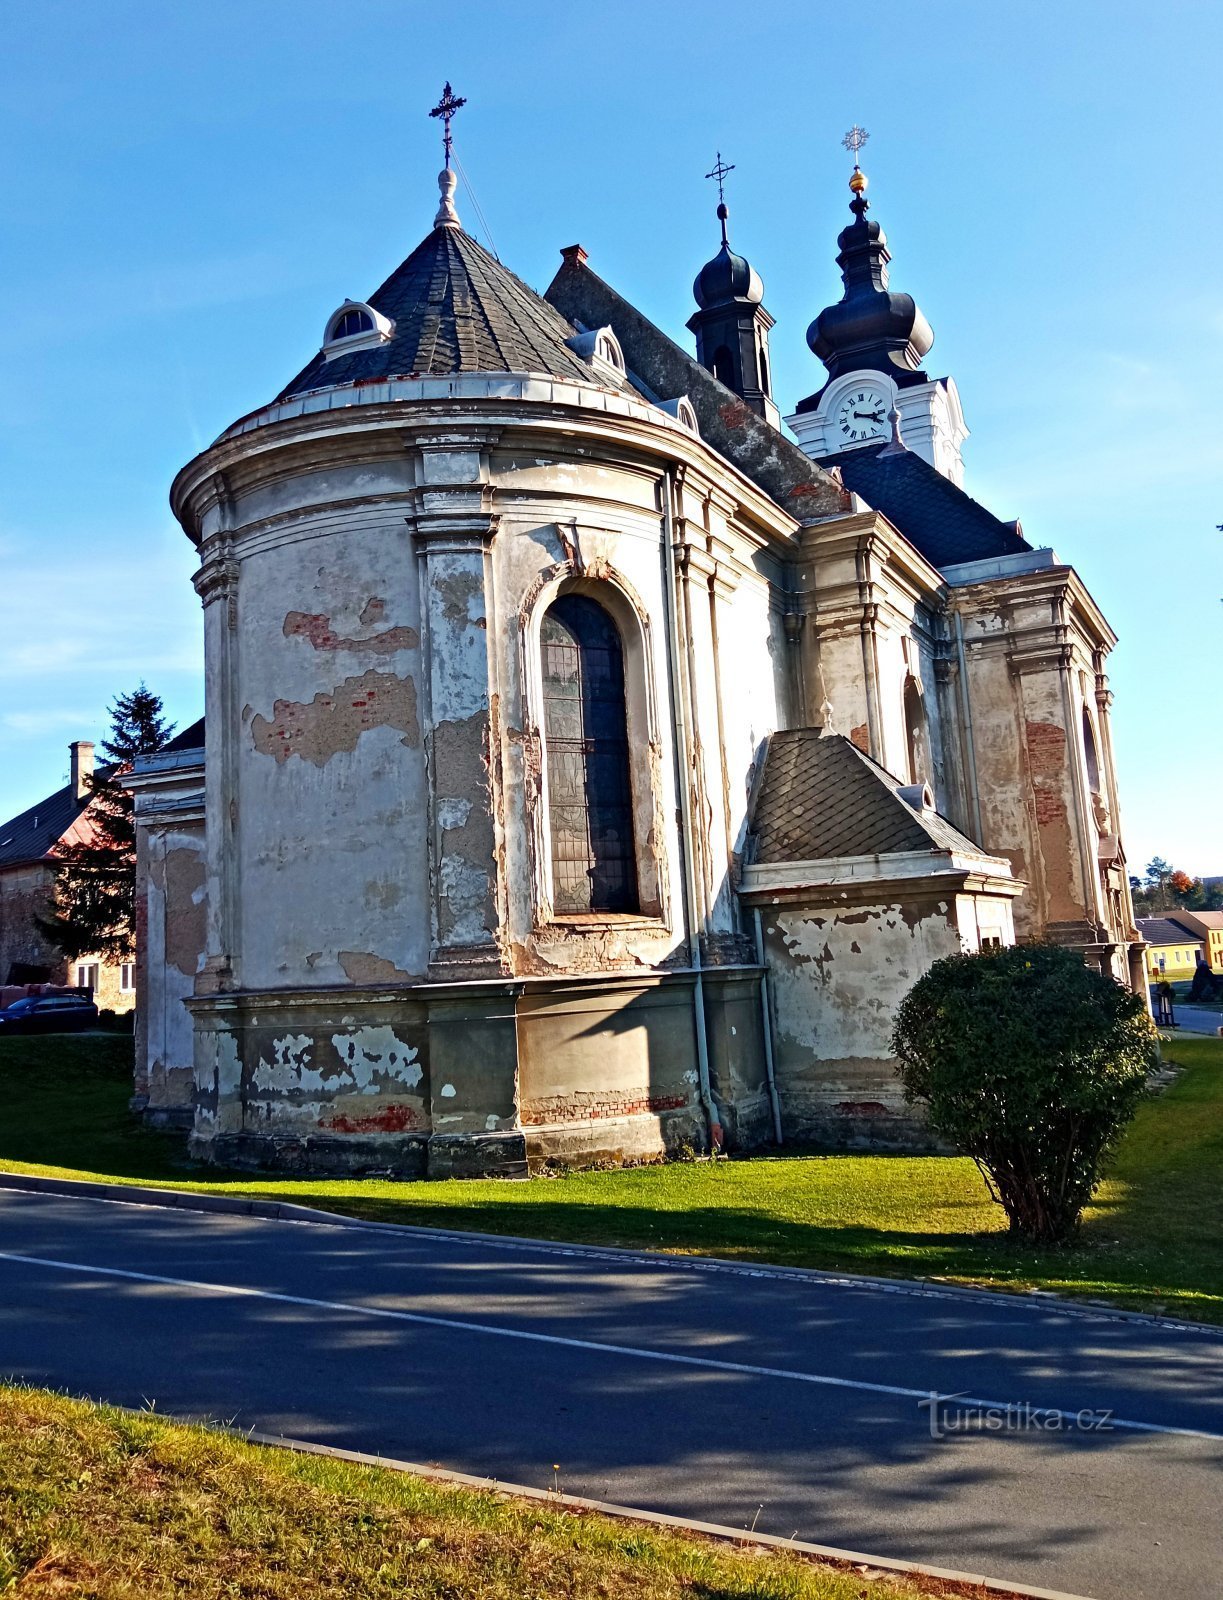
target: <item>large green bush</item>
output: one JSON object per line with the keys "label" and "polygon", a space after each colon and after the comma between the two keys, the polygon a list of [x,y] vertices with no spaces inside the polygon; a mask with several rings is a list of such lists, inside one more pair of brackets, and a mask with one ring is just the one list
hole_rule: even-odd
{"label": "large green bush", "polygon": [[1086,965],[1073,951],[1039,944],[940,959],[914,986],[899,1007],[892,1038],[906,1100],[924,1105],[931,1128],[976,1160],[1018,1239],[1042,1245],[1068,1243],[1099,1180],[1107,1157],[1144,1093],[1147,1075],[1158,1060],[1157,1039],[1142,998]]}

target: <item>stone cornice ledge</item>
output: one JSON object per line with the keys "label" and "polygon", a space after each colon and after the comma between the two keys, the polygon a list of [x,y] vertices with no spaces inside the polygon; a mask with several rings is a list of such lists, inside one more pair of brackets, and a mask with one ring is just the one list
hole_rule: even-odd
{"label": "stone cornice ledge", "polygon": [[910,852],[772,864],[757,863],[744,867],[739,892],[744,901],[774,901],[814,890],[838,892],[861,899],[864,892],[875,897],[896,898],[896,894],[922,890],[1019,896],[1027,885],[1012,876],[1009,861],[990,855],[948,851]]}

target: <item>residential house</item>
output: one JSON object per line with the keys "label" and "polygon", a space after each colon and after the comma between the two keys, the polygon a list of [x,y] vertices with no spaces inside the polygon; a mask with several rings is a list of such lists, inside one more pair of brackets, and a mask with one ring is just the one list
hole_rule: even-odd
{"label": "residential house", "polygon": [[[1144,954],[1148,978],[1154,980],[1164,977],[1170,980],[1192,978],[1200,953],[1204,953],[1203,937],[1169,917],[1136,918],[1136,925],[1147,946]],[[1184,914],[1178,912],[1178,919]]]}
{"label": "residential house", "polygon": [[116,963],[95,955],[71,963],[41,933],[36,918],[50,909],[54,886],[53,857],[58,847],[82,842],[90,837],[90,779],[94,771],[94,745],[86,740],[70,743],[70,782],[0,826],[0,1002],[7,1004],[36,985],[90,988],[99,1007],[121,1012],[130,1010],[135,1002],[135,971],[133,962]]}

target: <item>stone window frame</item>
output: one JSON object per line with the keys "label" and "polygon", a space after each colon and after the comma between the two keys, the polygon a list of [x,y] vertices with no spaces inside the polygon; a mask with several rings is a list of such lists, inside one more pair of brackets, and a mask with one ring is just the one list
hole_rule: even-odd
{"label": "stone window frame", "polygon": [[[392,339],[396,324],[367,303],[347,299],[328,317],[321,349],[325,359],[329,361],[359,350],[379,347]],[[369,319],[369,326],[359,332],[336,338],[335,330],[349,313],[357,313]]]}
{"label": "stone window frame", "polygon": [[[656,931],[670,930],[670,910],[664,841],[667,837],[661,785],[661,751],[652,628],[648,613],[629,582],[605,561],[592,570],[572,560],[548,569],[532,587],[519,614],[520,676],[523,705],[526,822],[531,859],[532,921],[537,932],[553,927],[589,932],[609,927],[641,927]],[[619,632],[623,655],[628,743],[633,754],[630,777],[638,911],[631,912],[558,913],[553,909],[551,851],[541,630],[546,611],[563,593],[588,595],[609,613]]]}
{"label": "stone window frame", "polygon": [[905,769],[909,784],[932,783],[932,755],[928,713],[924,686],[918,674],[910,667],[905,674],[901,690],[902,719],[905,741]]}

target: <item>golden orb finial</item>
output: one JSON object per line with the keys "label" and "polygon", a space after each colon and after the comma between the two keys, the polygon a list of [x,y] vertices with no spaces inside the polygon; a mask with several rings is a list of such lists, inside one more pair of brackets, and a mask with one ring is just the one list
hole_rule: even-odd
{"label": "golden orb finial", "polygon": [[855,194],[861,194],[868,188],[868,180],[866,176],[856,165],[849,181],[849,186]]}

